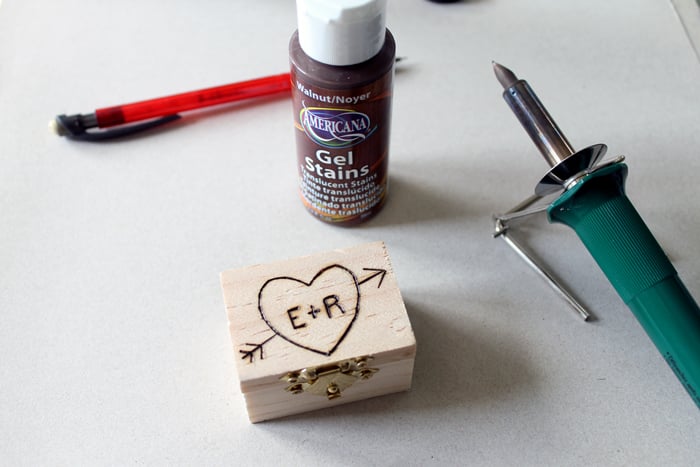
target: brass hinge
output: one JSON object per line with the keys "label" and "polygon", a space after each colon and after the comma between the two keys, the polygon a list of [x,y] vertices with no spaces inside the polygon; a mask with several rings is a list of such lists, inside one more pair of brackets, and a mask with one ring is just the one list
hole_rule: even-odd
{"label": "brass hinge", "polygon": [[374,358],[370,356],[364,356],[343,361],[311,368],[306,368],[286,374],[279,379],[289,384],[285,390],[294,394],[306,392],[316,395],[325,396],[330,400],[340,397],[342,391],[348,388],[358,380],[366,380],[372,377],[380,369],[368,367],[368,362]]}

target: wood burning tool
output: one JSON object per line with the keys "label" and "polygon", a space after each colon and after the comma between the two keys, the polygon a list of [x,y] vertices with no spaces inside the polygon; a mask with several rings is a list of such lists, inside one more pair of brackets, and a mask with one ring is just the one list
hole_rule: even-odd
{"label": "wood burning tool", "polygon": [[[700,409],[700,310],[660,246],[626,195],[624,185],[628,169],[621,156],[607,163],[600,163],[607,149],[606,145],[598,144],[575,151],[526,81],[520,79],[509,69],[494,62],[493,66],[496,77],[504,89],[503,97],[551,168],[535,188],[535,194],[504,215],[495,216],[496,226],[494,235],[503,239],[587,320],[589,314],[571,295],[508,234],[509,220],[546,210],[549,222],[563,223],[573,228],[620,296],[635,316]],[[539,208],[529,208],[547,195],[556,195],[554,201]]]}

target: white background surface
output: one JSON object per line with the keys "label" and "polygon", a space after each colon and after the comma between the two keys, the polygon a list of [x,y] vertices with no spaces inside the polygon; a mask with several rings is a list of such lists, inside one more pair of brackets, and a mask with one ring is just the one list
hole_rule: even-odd
{"label": "white background surface", "polygon": [[[521,233],[598,316],[593,323],[582,323],[501,241],[492,239],[491,213],[507,210],[529,194],[547,167],[504,102],[490,66],[493,58],[528,80],[576,148],[605,141],[611,155],[626,154],[630,168],[628,193],[696,298],[700,295],[700,205],[697,182],[700,171],[700,66],[691,44],[670,2],[647,0],[537,1],[473,0],[445,6],[421,0],[390,1],[389,24],[405,62],[396,75],[389,200],[381,215],[359,228],[343,229],[320,223],[306,213],[297,197],[291,104],[285,97],[197,113],[159,133],[107,144],[76,143],[48,134],[45,123],[58,113],[73,113],[287,71],[287,42],[296,25],[293,1],[123,1],[115,2],[4,0],[0,12],[0,453],[4,465],[694,465],[700,456],[700,416],[697,408],[571,231],[534,218]],[[373,241],[386,241],[418,341],[413,391],[258,425],[249,425],[239,393],[218,278],[219,271]]]}

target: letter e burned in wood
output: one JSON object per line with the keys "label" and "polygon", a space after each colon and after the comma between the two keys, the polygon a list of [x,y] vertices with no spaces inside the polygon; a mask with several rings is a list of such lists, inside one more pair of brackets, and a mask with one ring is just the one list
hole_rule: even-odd
{"label": "letter e burned in wood", "polygon": [[300,413],[410,389],[416,349],[415,339],[384,243],[376,242],[354,247],[262,265],[221,272],[221,281],[241,391],[244,396],[250,421],[256,422]]}

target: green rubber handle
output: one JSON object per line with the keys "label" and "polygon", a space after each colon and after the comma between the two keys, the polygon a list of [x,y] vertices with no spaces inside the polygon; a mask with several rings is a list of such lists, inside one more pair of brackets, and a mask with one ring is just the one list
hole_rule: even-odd
{"label": "green rubber handle", "polygon": [[646,332],[673,370],[696,404],[700,409],[700,308],[679,278],[675,269],[625,194],[624,185],[628,169],[625,164],[617,163],[587,175],[550,205],[547,212],[550,222],[560,222],[573,228],[618,293],[631,310]]}

